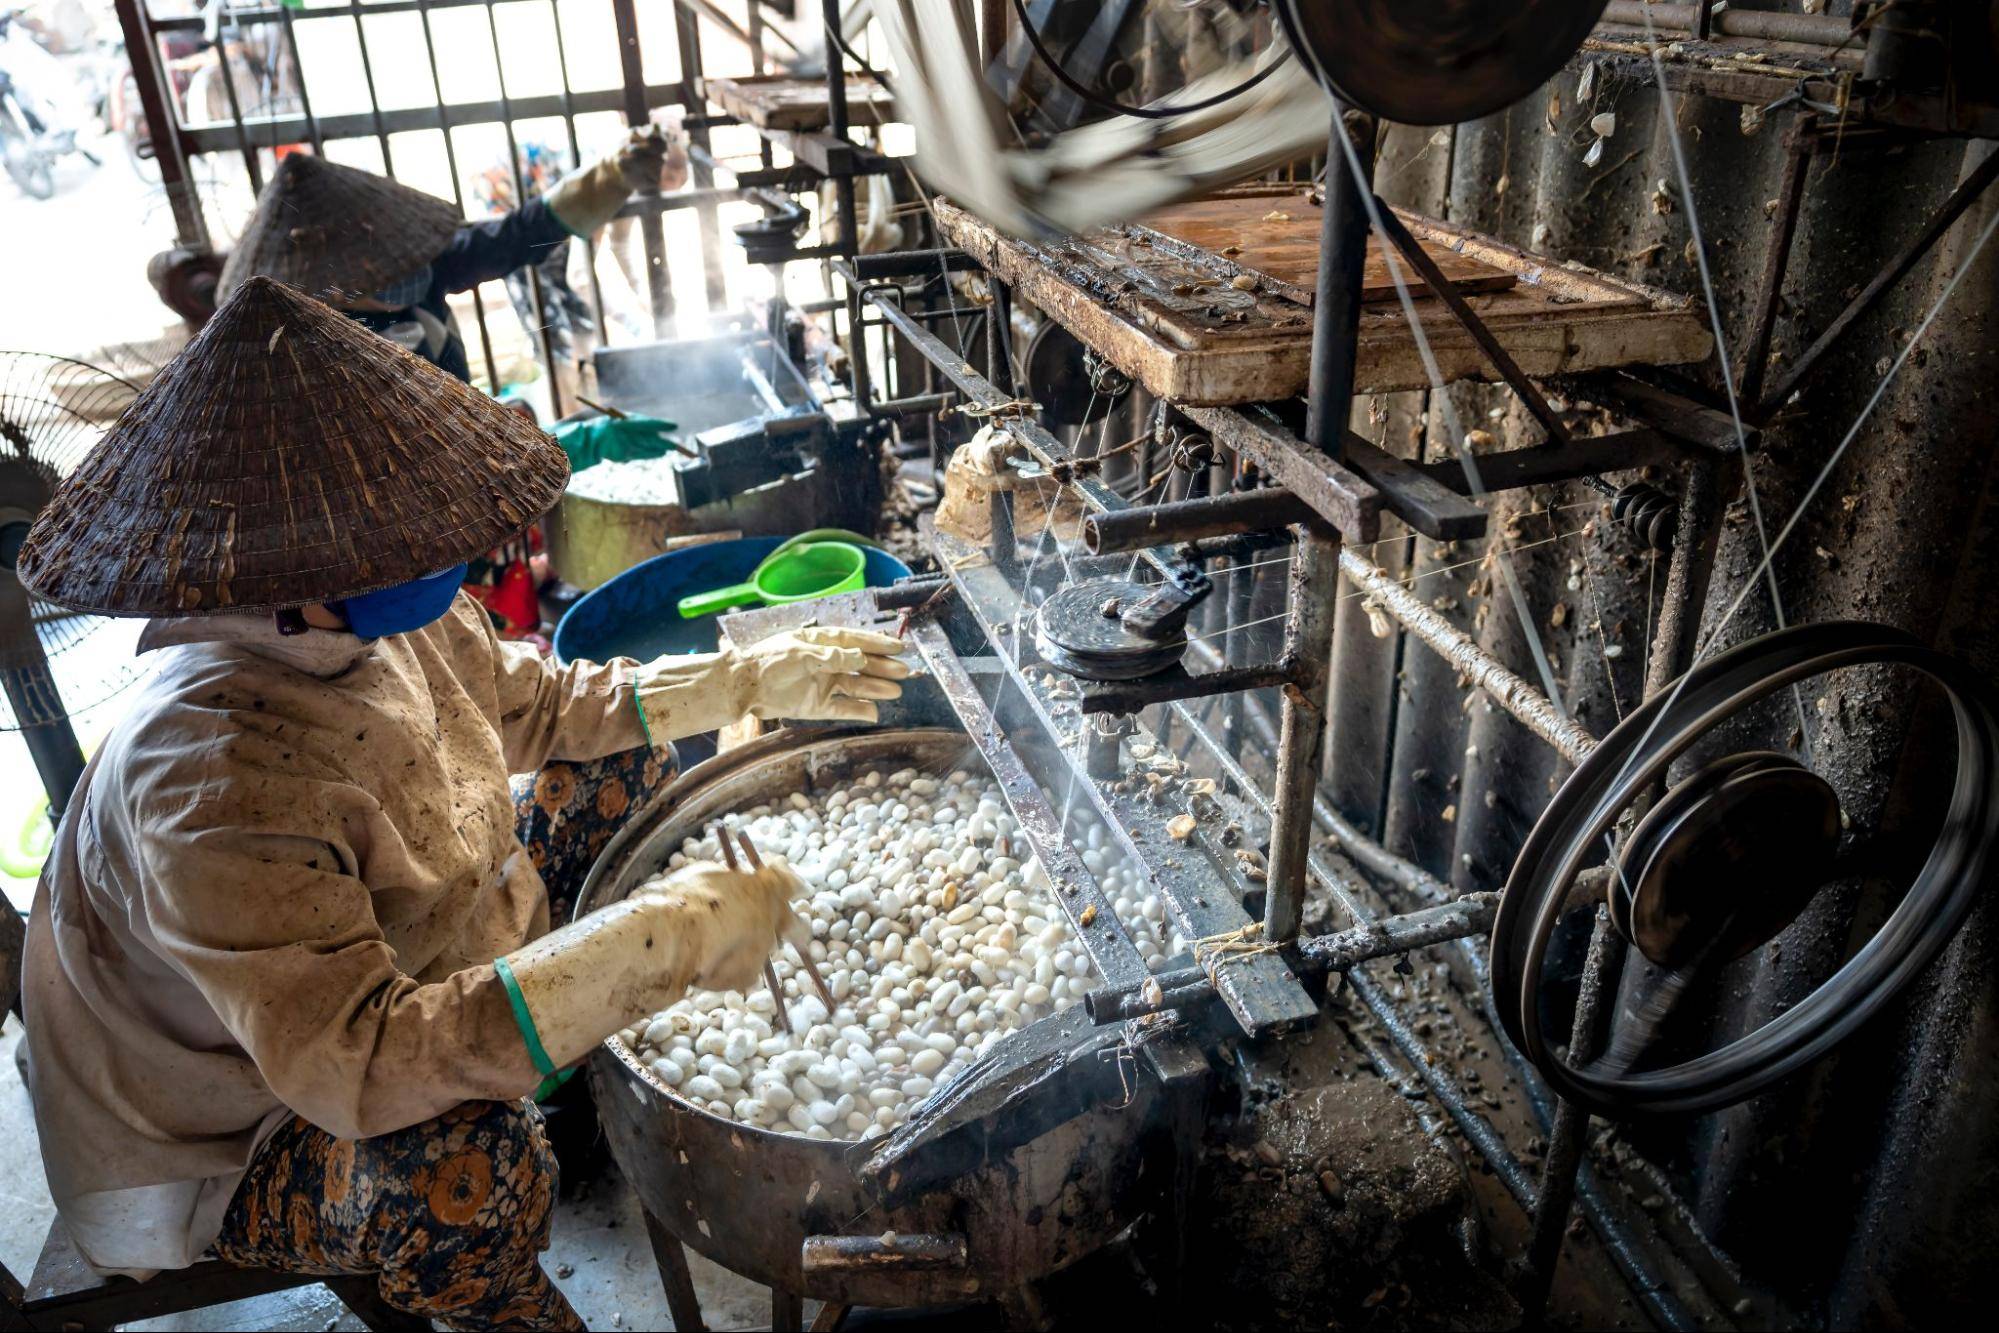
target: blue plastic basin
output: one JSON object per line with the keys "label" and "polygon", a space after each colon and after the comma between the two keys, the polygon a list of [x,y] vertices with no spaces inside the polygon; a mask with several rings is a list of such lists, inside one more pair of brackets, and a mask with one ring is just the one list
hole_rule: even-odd
{"label": "blue plastic basin", "polygon": [[[653,557],[612,578],[577,601],[558,623],[553,643],[558,661],[601,661],[620,656],[645,661],[664,654],[714,651],[718,645],[717,617],[682,620],[676,609],[681,596],[746,581],[759,562],[784,540],[774,536],[711,543]],[[865,574],[867,587],[886,586],[911,573],[905,564],[884,551],[867,548]]]}

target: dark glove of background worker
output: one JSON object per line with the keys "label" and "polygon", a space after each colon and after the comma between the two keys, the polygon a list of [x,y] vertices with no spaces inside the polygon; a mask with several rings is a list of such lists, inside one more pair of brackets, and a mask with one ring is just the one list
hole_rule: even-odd
{"label": "dark glove of background worker", "polygon": [[624,462],[659,458],[679,446],[671,433],[678,423],[660,418],[632,415],[620,418],[605,416],[557,423],[550,432],[568,457],[573,471],[579,472],[605,461]]}
{"label": "dark glove of background worker", "polygon": [[657,186],[669,150],[665,134],[657,125],[631,131],[625,143],[615,152],[563,178],[546,194],[547,205],[564,227],[577,236],[589,236],[612,219],[634,190]]}
{"label": "dark glove of background worker", "polygon": [[664,655],[638,669],[635,690],[647,735],[654,745],[727,726],[747,715],[808,721],[877,722],[877,701],[900,697],[901,681],[914,673],[897,655],[907,646],[890,633],[831,627],[811,627],[769,638],[749,647],[707,654]]}

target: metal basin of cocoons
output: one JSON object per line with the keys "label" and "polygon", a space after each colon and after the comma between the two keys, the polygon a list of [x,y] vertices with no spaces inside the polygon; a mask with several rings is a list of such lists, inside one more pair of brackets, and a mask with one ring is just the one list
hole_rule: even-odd
{"label": "metal basin of cocoons", "polygon": [[[734,1272],[788,1293],[847,1304],[910,1306],[1003,1295],[1065,1267],[1115,1238],[1150,1204],[1171,1172],[1141,1169],[1146,1128],[1157,1108],[1157,1081],[1134,1074],[1127,1104],[1114,1097],[1070,1118],[1056,1102],[1081,1099],[1077,1089],[1052,1079],[1025,1093],[1050,1105],[1025,1110],[1053,1127],[1017,1147],[999,1148],[929,1189],[882,1194],[856,1173],[859,1145],[754,1127],[699,1108],[649,1071],[616,1035],[589,1057],[588,1072],[611,1152],[656,1227]],[[798,793],[829,792],[870,770],[984,768],[962,732],[929,728],[904,730],[791,729],[770,734],[694,767],[656,793],[605,848],[578,898],[578,915],[618,899],[661,870],[683,841],[727,816]],[[1079,1006],[1014,1033],[1015,1041],[1082,1010]]]}

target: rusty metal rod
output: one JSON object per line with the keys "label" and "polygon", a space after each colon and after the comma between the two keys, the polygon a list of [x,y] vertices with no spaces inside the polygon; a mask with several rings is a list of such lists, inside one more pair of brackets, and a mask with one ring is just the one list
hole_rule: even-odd
{"label": "rusty metal rod", "polygon": [[[1710,34],[1834,47],[1844,46],[1853,34],[1850,17],[1729,9],[1711,15]],[[1696,34],[1699,12],[1706,5],[1647,3],[1643,0],[1610,0],[1604,11],[1602,21],[1623,26],[1646,28],[1648,9],[1652,28],[1662,36],[1688,36]]]}
{"label": "rusty metal rod", "polygon": [[1394,209],[1378,198],[1374,201],[1380,229],[1426,283],[1430,295],[1441,301],[1540,425],[1552,443],[1568,443],[1569,433],[1552,406],[1416,238],[1409,231]]}
{"label": "rusty metal rod", "polygon": [[[1301,939],[1296,948],[1299,970],[1310,972],[1346,971],[1362,962],[1484,933],[1491,928],[1499,896],[1494,892],[1468,894],[1449,903],[1361,923],[1342,931]],[[1085,995],[1085,1011],[1099,1024],[1111,1023],[1215,999],[1215,989],[1204,967],[1198,965],[1164,972],[1134,986],[1103,987]],[[1155,983],[1157,999],[1148,1001],[1147,993]]]}
{"label": "rusty metal rod", "polygon": [[1306,502],[1285,489],[1258,488],[1120,511],[1092,514],[1083,519],[1081,531],[1084,548],[1094,555],[1124,552],[1158,545],[1281,530],[1297,524],[1321,525],[1318,514]]}
{"label": "rusty metal rod", "polygon": [[1923,228],[1862,289],[1810,347],[1794,361],[1784,379],[1753,409],[1761,417],[1780,409],[1814,369],[1835,343],[1893,287],[1899,282],[1999,176],[1999,153],[1988,155],[1956,188]]}
{"label": "rusty metal rod", "polygon": [[1385,571],[1348,549],[1340,554],[1340,569],[1354,585],[1415,635],[1465,674],[1469,680],[1571,762],[1579,762],[1595,749],[1598,740],[1570,718],[1565,717],[1542,692],[1501,663]]}

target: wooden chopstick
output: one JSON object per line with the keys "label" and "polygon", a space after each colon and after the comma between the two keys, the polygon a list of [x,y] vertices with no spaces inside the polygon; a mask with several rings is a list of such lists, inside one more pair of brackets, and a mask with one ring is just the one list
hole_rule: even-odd
{"label": "wooden chopstick", "polygon": [[[838,1006],[826,983],[806,949],[793,945],[793,951],[827,1009],[829,1017]],[[735,838],[740,841],[744,857],[753,870],[760,870],[763,866],[763,861],[747,834],[739,830],[724,830],[734,833]]]}

